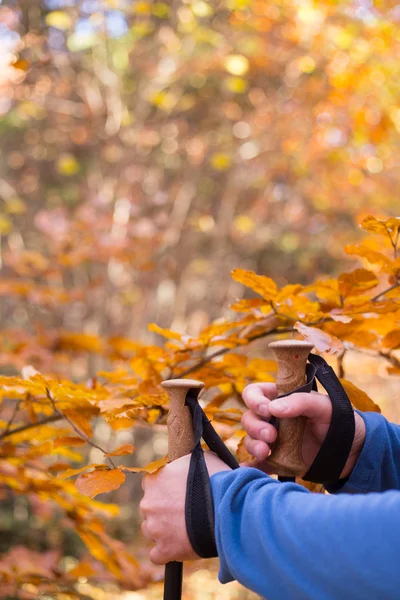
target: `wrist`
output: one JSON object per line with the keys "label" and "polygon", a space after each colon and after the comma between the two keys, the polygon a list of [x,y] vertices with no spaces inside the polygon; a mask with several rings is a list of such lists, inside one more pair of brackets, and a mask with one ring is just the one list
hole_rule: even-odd
{"label": "wrist", "polygon": [[350,453],[343,470],[340,476],[340,479],[348,478],[351,474],[358,460],[362,450],[364,443],[366,435],[366,429],[364,420],[355,410],[354,414],[355,420],[355,432],[353,444]]}

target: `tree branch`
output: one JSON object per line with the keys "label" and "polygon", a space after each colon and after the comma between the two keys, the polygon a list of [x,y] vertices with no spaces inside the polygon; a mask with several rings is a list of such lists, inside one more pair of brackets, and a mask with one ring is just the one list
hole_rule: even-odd
{"label": "tree branch", "polygon": [[35,423],[31,423],[17,427],[11,430],[3,432],[0,436],[0,440],[4,439],[18,433],[44,425],[64,419],[64,416],[57,414],[56,415],[52,415],[41,420]]}

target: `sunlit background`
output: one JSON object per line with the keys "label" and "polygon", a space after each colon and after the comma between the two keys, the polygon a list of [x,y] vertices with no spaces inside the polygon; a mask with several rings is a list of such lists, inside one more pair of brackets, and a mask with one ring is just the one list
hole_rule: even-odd
{"label": "sunlit background", "polygon": [[[232,280],[229,271],[240,266],[272,277],[279,283],[309,283],[322,274],[333,275],[353,265],[342,246],[361,237],[357,224],[366,214],[391,215],[398,211],[400,182],[400,4],[391,1],[279,0],[173,0],[166,2],[122,0],[0,0],[0,276],[0,366],[3,374],[12,374],[28,364],[81,381],[108,365],[98,348],[97,336],[157,342],[145,325],[154,321],[161,326],[194,335],[213,319],[226,315],[230,299],[243,295],[243,287]],[[22,498],[8,503],[0,522],[3,552],[19,542],[40,550],[62,545],[72,559],[80,549],[57,528],[40,529],[40,516],[32,515]],[[112,498],[123,506],[120,520],[113,525],[115,535],[130,543],[137,537],[137,501],[141,494],[139,480],[133,479]],[[166,450],[165,431],[144,431],[134,433],[141,461],[164,455]],[[227,588],[215,588],[203,567],[195,577],[186,598],[223,598]],[[131,431],[114,432],[103,423],[96,430],[97,439],[122,443],[134,440]],[[368,362],[361,370],[356,360],[352,366],[362,386],[373,386]],[[239,587],[232,589],[230,598],[251,598]],[[71,362],[63,352],[76,343],[78,349]],[[126,593],[126,600],[145,597],[138,593]],[[89,462],[100,459],[92,448]],[[93,596],[102,600],[104,592],[96,589]],[[375,379],[375,395],[383,394]],[[160,589],[148,592],[159,599]]]}

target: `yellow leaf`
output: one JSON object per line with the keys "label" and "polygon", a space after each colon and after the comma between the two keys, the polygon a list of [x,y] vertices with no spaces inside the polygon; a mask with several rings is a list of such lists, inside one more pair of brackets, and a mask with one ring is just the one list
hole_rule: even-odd
{"label": "yellow leaf", "polygon": [[77,469],[67,469],[67,470],[63,472],[58,474],[57,478],[60,479],[65,479],[71,477],[72,477],[85,471],[91,468],[95,468],[102,467],[106,468],[106,465],[102,464],[99,464],[94,463],[87,465],[84,467]]}
{"label": "yellow leaf", "polygon": [[391,262],[389,258],[385,255],[364,245],[356,244],[351,245],[346,245],[344,248],[345,252],[350,255],[356,255],[366,259],[372,264],[377,264],[380,266],[389,266]]}
{"label": "yellow leaf", "polygon": [[76,481],[75,484],[79,492],[89,497],[93,498],[99,494],[109,492],[113,490],[118,489],[125,480],[125,475],[118,469],[108,469],[95,470],[90,473],[81,475]]}
{"label": "yellow leaf", "polygon": [[157,333],[168,339],[179,340],[179,342],[182,338],[182,335],[178,333],[168,329],[164,329],[160,327],[156,324],[152,323],[148,325],[148,327],[149,331]]}
{"label": "yellow leaf", "polygon": [[320,329],[304,325],[303,323],[297,322],[294,327],[306,340],[314,345],[315,349],[321,352],[325,352],[332,354],[342,349],[342,342],[337,338],[328,334]]}
{"label": "yellow leaf", "polygon": [[144,467],[133,467],[119,466],[118,468],[124,471],[141,473],[145,473],[152,474],[156,472],[163,467],[168,463],[168,458],[167,456],[163,458],[150,463]]}
{"label": "yellow leaf", "polygon": [[377,286],[379,282],[374,272],[364,269],[357,269],[349,273],[344,273],[340,275],[338,279],[340,292],[344,297],[358,295]]}
{"label": "yellow leaf", "polygon": [[135,447],[133,444],[123,444],[119,448],[109,453],[107,453],[104,455],[108,457],[113,456],[121,456],[126,455],[133,454]]}
{"label": "yellow leaf", "polygon": [[372,233],[376,233],[390,237],[392,234],[397,232],[400,226],[400,217],[391,217],[384,220],[380,220],[370,215],[363,220],[361,224],[361,228],[367,231]]}
{"label": "yellow leaf", "polygon": [[243,299],[238,301],[230,306],[233,311],[240,312],[252,312],[253,310],[265,305],[265,301],[260,298],[255,298],[253,299]]}
{"label": "yellow leaf", "polygon": [[69,29],[72,25],[72,20],[69,14],[64,11],[57,10],[51,12],[46,15],[45,21],[47,25],[61,30],[65,30]]}
{"label": "yellow leaf", "polygon": [[359,410],[364,412],[366,411],[381,412],[380,408],[365,392],[361,390],[351,382],[344,379],[340,379],[341,382],[351,402],[355,408]]}
{"label": "yellow leaf", "polygon": [[265,300],[270,301],[276,297],[277,293],[277,287],[274,281],[266,276],[258,275],[252,271],[241,269],[236,269],[232,271],[232,278],[242,284],[251,289],[263,297]]}

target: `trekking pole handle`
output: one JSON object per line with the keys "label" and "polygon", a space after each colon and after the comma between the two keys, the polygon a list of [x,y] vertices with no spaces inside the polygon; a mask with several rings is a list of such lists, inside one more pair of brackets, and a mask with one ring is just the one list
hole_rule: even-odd
{"label": "trekking pole handle", "polygon": [[[165,381],[161,384],[166,390],[168,394],[170,403],[167,421],[168,435],[168,455],[170,463],[188,454],[192,451],[194,444],[194,438],[191,413],[188,406],[185,405],[186,397],[189,390],[194,389],[201,390],[204,386],[203,382],[189,379],[174,379]],[[181,600],[182,592],[182,579],[183,567],[182,563],[174,561],[166,565],[165,570],[164,593],[164,600]]]}
{"label": "trekking pole handle", "polygon": [[[297,417],[295,418],[279,419],[277,442],[273,444],[271,453],[267,459],[267,463],[274,468],[274,472],[283,477],[291,477],[300,476],[308,470],[302,458],[302,443],[307,417]],[[306,367],[308,355],[313,348],[312,344],[303,340],[284,340],[273,342],[268,346],[275,352],[278,364],[278,370],[276,381],[278,395],[286,394],[306,384]],[[290,402],[289,396],[286,401]]]}

